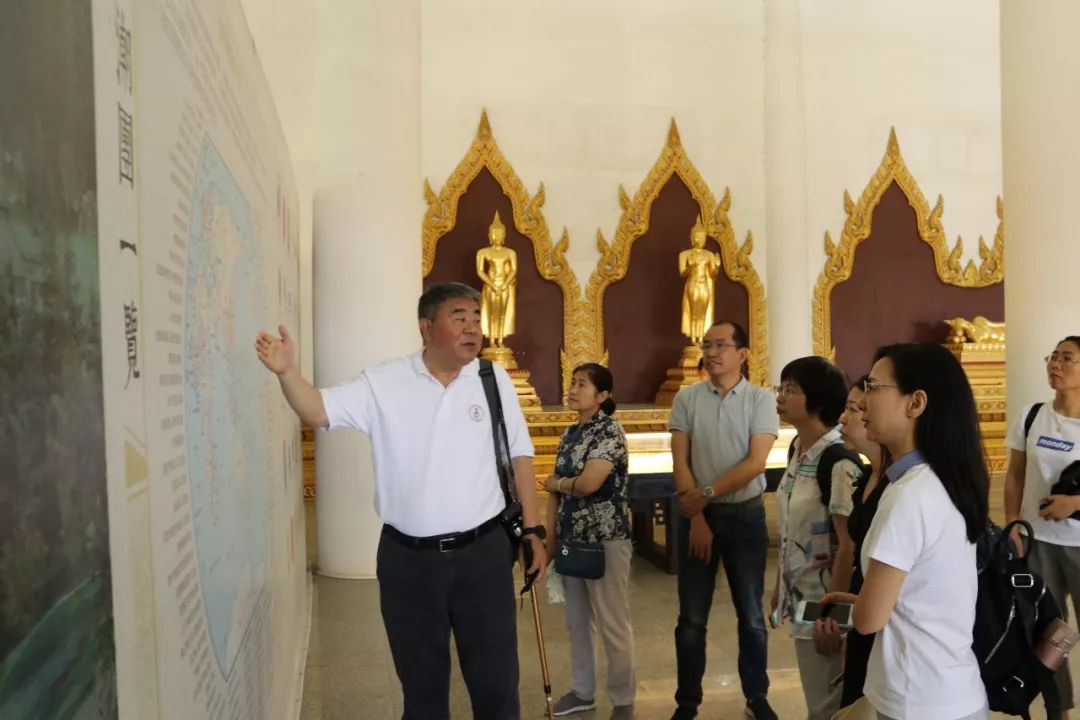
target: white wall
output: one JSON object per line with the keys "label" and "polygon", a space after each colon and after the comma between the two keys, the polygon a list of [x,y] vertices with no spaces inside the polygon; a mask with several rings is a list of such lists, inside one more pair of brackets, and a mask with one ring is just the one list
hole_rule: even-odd
{"label": "white wall", "polygon": [[[421,172],[437,192],[474,138],[481,108],[487,108],[497,142],[531,193],[544,181],[547,199],[544,211],[555,239],[568,227],[571,242],[567,257],[583,286],[596,264],[595,233],[599,227],[610,241],[619,218],[617,187],[621,182],[632,196],[661,151],[670,118],[676,116],[686,150],[717,197],[730,185],[734,197],[730,215],[739,241],[751,230],[755,238],[754,262],[768,288],[765,93],[786,94],[781,107],[803,107],[804,158],[784,171],[804,173],[805,204],[797,203],[803,237],[774,238],[773,242],[806,244],[806,289],[799,289],[809,324],[810,294],[824,261],[823,236],[827,229],[838,239],[844,221],[843,190],[857,197],[882,159],[890,127],[895,125],[905,159],[931,205],[939,193],[945,197],[944,227],[950,241],[964,237],[966,258],[977,259],[977,237],[991,241],[997,227],[995,199],[1001,192],[1000,71],[998,0],[888,2],[856,0],[795,0],[800,48],[797,70],[766,74],[766,5],[742,0],[629,1],[423,0],[421,7]],[[310,195],[311,118],[305,116],[312,65],[310,9],[281,0],[243,0],[291,145],[302,199]],[[800,77],[800,88],[766,86]],[[305,275],[305,309],[310,308],[310,282]],[[792,222],[775,224],[789,233]],[[787,180],[783,192],[800,185]]]}
{"label": "white wall", "polygon": [[1080,266],[1080,244],[1076,239],[1075,209],[1080,180],[1080,142],[1076,134],[1076,118],[1080,113],[1080,50],[1070,35],[1080,21],[1080,5],[1062,0],[1039,3],[1002,3],[1003,141],[1006,197],[1010,237],[1006,250],[1006,267],[1010,269],[1005,298],[1007,317],[1023,318],[1009,327],[1007,351],[1008,412],[1010,421],[1016,422],[1024,404],[1051,398],[1043,356],[1051,352],[1061,338],[1080,332],[1080,305],[1076,300],[1076,268]]}
{"label": "white wall", "polygon": [[837,241],[845,219],[842,200],[846,188],[856,201],[884,155],[890,125],[896,128],[902,154],[932,207],[939,193],[946,203],[942,223],[951,244],[959,234],[964,239],[965,257],[977,260],[978,237],[982,235],[990,245],[997,228],[996,197],[1002,193],[999,21],[997,0],[957,0],[943,4],[934,0],[910,0],[904,3],[815,0],[800,3],[803,31],[803,71],[806,120],[807,234],[811,246],[810,267],[814,281],[824,260],[823,235],[827,229]]}
{"label": "white wall", "polygon": [[[567,226],[571,241],[567,256],[583,286],[596,264],[595,234],[600,227],[610,242],[620,215],[617,191],[620,182],[632,196],[663,148],[671,116],[676,116],[684,146],[718,199],[728,184],[734,194],[730,215],[740,242],[750,228],[759,236],[764,229],[763,106],[763,10],[759,4],[733,0],[697,0],[675,3],[559,0],[545,3],[466,0],[459,2],[424,2],[422,21],[422,172],[437,191],[462,157],[474,135],[482,106],[487,108],[497,143],[531,193],[543,180],[547,198],[545,213],[555,240]],[[764,267],[763,248],[757,248],[754,260]]]}
{"label": "white wall", "polygon": [[266,75],[290,153],[299,197],[300,215],[300,285],[301,305],[300,328],[291,329],[300,342],[299,358],[302,374],[310,381],[313,376],[312,257],[312,199],[313,195],[312,128],[312,90],[315,74],[315,45],[317,41],[317,18],[310,3],[298,3],[291,0],[241,0],[256,50]]}

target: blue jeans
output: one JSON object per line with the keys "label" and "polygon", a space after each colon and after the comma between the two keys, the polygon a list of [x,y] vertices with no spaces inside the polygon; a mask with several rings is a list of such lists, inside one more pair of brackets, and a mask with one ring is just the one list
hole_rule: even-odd
{"label": "blue jeans", "polygon": [[767,673],[767,634],[762,603],[768,542],[764,507],[760,499],[734,505],[709,504],[703,514],[713,534],[712,552],[709,564],[689,555],[689,521],[682,523],[678,582],[679,616],[675,632],[678,684],[675,700],[680,708],[696,709],[702,702],[702,681],[706,665],[706,633],[719,563],[723,562],[738,622],[738,666],[743,694],[748,699],[767,696],[769,684]]}

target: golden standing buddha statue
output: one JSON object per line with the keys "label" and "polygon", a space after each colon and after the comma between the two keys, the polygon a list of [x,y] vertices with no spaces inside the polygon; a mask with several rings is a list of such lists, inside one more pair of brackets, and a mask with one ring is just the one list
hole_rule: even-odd
{"label": "golden standing buddha statue", "polygon": [[715,282],[721,263],[719,254],[705,249],[707,233],[699,214],[690,234],[691,248],[680,252],[678,259],[679,273],[685,280],[682,298],[681,332],[690,338],[691,344],[684,348],[678,366],[668,370],[655,399],[657,405],[670,407],[675,396],[681,388],[702,381],[698,363],[702,357],[700,345],[708,328],[712,325],[714,316]]}
{"label": "golden standing buddha statue", "polygon": [[681,332],[689,337],[694,345],[699,345],[702,341],[705,333],[713,323],[715,282],[720,266],[720,254],[705,249],[706,232],[699,215],[695,224],[691,231],[691,249],[680,252],[678,260],[680,275],[686,279],[683,292]]}
{"label": "golden standing buddha statue", "polygon": [[516,252],[505,245],[506,230],[497,211],[488,232],[489,246],[481,248],[476,254],[477,273],[483,283],[481,295],[481,326],[483,334],[489,339],[491,345],[482,351],[481,357],[500,363],[505,368],[513,383],[521,408],[527,412],[541,410],[540,398],[529,382],[530,371],[517,366],[513,351],[504,344],[505,338],[515,332],[516,322],[516,283],[518,266]]}
{"label": "golden standing buddha statue", "polygon": [[481,302],[481,330],[489,339],[493,348],[503,348],[505,338],[515,332],[515,318],[517,261],[516,252],[505,245],[505,228],[496,212],[488,234],[490,245],[478,251],[476,257],[477,273],[483,283]]}

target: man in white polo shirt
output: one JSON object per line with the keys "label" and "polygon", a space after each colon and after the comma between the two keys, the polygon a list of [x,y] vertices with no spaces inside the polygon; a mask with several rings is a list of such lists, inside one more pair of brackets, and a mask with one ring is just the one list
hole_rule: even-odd
{"label": "man in white polo shirt", "polygon": [[[260,360],[277,375],[286,399],[303,422],[319,428],[355,428],[370,436],[373,453],[376,510],[384,523],[377,559],[381,609],[396,669],[404,694],[405,718],[449,718],[450,633],[452,629],[463,674],[476,718],[499,720],[519,718],[517,649],[511,546],[498,518],[506,505],[498,476],[491,420],[477,360],[481,347],[479,292],[458,282],[433,285],[420,298],[418,312],[422,351],[368,368],[352,382],[320,390],[305,381],[293,364],[294,346],[283,325],[280,338],[262,332],[255,343]],[[525,528],[525,542],[532,545],[532,563],[527,572],[542,578],[546,562],[537,508],[531,441],[511,380],[501,366],[493,366],[505,419],[509,446]]]}

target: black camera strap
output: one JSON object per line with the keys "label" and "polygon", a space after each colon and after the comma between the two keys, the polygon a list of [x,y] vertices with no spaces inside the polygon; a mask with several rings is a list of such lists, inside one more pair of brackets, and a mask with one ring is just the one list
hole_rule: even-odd
{"label": "black camera strap", "polygon": [[491,360],[480,358],[479,363],[479,372],[487,400],[492,427],[496,464],[504,499],[508,507],[516,501],[513,468],[504,416],[500,397]]}
{"label": "black camera strap", "polygon": [[522,568],[525,580],[521,595],[529,592],[538,573],[529,574],[527,570],[533,563],[532,545],[523,541],[521,530],[522,521],[520,504],[517,500],[513,466],[501,400],[491,360],[480,359],[479,372],[486,396],[491,418],[496,464],[502,490],[508,511],[516,517],[509,528],[504,518],[504,527],[508,532],[515,557],[520,546],[522,553]]}

